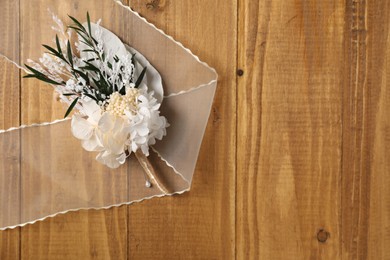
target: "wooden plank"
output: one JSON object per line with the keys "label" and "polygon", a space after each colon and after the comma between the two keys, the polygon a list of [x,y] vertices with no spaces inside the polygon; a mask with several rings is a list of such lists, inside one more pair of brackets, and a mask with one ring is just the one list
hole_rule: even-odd
{"label": "wooden plank", "polygon": [[[9,62],[0,57],[0,129],[6,129],[20,125],[19,113],[20,99],[19,69]],[[19,1],[0,1],[0,17],[2,17],[2,22],[0,34],[0,53],[15,61],[19,61],[19,35],[16,33],[19,29]],[[6,201],[2,201],[2,210],[6,211],[7,207],[19,207],[20,199],[19,195],[20,187],[20,174],[9,174],[19,172],[20,164],[17,163],[12,165],[2,165],[2,173],[0,176],[1,197],[9,199]],[[0,259],[20,259],[20,228],[10,230],[0,231]],[[2,151],[2,155],[10,156],[15,159],[15,163],[19,161],[19,149],[20,145],[18,133],[9,135],[9,142],[3,144],[0,148]],[[19,218],[19,216],[11,215],[7,216],[11,218]],[[11,197],[6,195],[11,193]]]}
{"label": "wooden plank", "polygon": [[367,129],[366,134],[366,146],[367,151],[366,163],[364,166],[370,179],[368,183],[370,184],[369,201],[368,234],[364,237],[368,240],[367,249],[367,259],[390,259],[390,232],[390,150],[390,80],[390,1],[380,1],[377,3],[367,1],[368,5],[367,18],[368,30],[370,34],[367,40],[368,55],[366,101],[365,115],[367,119],[365,125]]}
{"label": "wooden plank", "polygon": [[363,146],[364,140],[363,134],[365,130],[364,115],[364,102],[366,79],[366,20],[366,6],[365,1],[352,1],[347,4],[346,12],[345,39],[346,52],[345,67],[349,69],[345,72],[346,80],[343,93],[343,133],[342,170],[342,210],[341,214],[342,218],[342,259],[365,259],[367,256],[367,238],[363,235],[367,235],[368,219],[368,213],[367,208],[368,202],[367,189],[369,188],[367,172],[363,169],[365,162],[365,151]]}
{"label": "wooden plank", "polygon": [[354,1],[349,4],[347,20],[349,28],[348,52],[350,63],[349,81],[344,93],[344,120],[343,178],[342,191],[343,189],[342,212],[343,259],[390,259],[390,251],[388,245],[390,241],[389,229],[390,223],[390,193],[388,187],[390,183],[390,158],[389,154],[390,142],[388,131],[390,127],[389,115],[390,107],[390,92],[389,88],[390,70],[390,45],[388,41],[390,34],[390,4],[387,0],[374,3],[367,1]]}
{"label": "wooden plank", "polygon": [[[1,196],[0,203],[3,213],[7,211],[7,208],[19,209],[20,205],[20,177],[19,173],[20,167],[19,161],[20,155],[20,151],[19,133],[15,132],[7,135],[8,140],[5,142],[0,142],[0,149],[2,149],[0,156],[1,173],[0,174],[0,192]],[[19,125],[19,69],[9,62],[0,57],[0,119],[0,129],[7,129],[11,127]],[[20,228],[10,230],[0,231],[0,259],[19,259]],[[6,218],[10,220],[19,220],[19,212],[15,211],[11,211],[7,214],[2,214],[2,218]],[[9,164],[10,157],[15,164]]]}
{"label": "wooden plank", "polygon": [[[127,207],[121,207],[109,210],[93,210],[70,213],[27,226],[22,229],[21,248],[22,259],[127,259]],[[93,21],[101,17],[105,23],[115,23],[122,28],[121,22],[110,19],[114,15],[108,11],[113,2],[107,1],[93,2],[89,1],[63,1],[37,0],[33,1],[21,0],[21,22],[22,28],[21,37],[23,44],[21,55],[22,60],[39,57],[44,50],[38,46],[42,43],[52,44],[51,20],[48,20],[47,6],[50,5],[53,12],[59,15],[62,20],[69,22],[66,13],[77,17],[84,18],[88,9]],[[65,110],[60,103],[55,100],[51,87],[33,80],[22,80],[22,123],[26,124],[40,122],[50,121],[58,118],[62,118]],[[23,201],[27,201],[33,191],[50,184],[44,178],[36,180],[29,178],[27,173],[23,177]],[[23,144],[23,156],[28,158],[32,153],[47,157],[47,163],[51,162],[49,154],[33,147],[27,147]],[[23,163],[21,171],[28,172],[34,169],[28,163]],[[78,170],[78,178],[82,181],[84,174],[82,170]],[[74,168],[81,168],[77,162],[72,162]],[[127,179],[121,184],[127,186]],[[34,167],[40,167],[39,163]],[[97,179],[100,174],[96,173]]]}
{"label": "wooden plank", "polygon": [[345,5],[343,1],[261,1],[239,0],[238,68],[243,70],[243,75],[238,81],[237,195],[237,259],[337,259],[341,256],[340,225],[340,180],[341,166],[340,162],[342,134],[341,123],[342,102],[341,98],[343,77],[343,38]]}
{"label": "wooden plank", "polygon": [[182,195],[146,201],[129,206],[128,230],[129,234],[129,259],[234,259],[235,237],[234,233],[235,213],[235,132],[236,117],[235,113],[236,93],[235,73],[236,67],[236,1],[175,0],[173,1],[131,1],[131,6],[143,16],[191,49],[197,55],[216,69],[220,76],[213,108],[200,153],[191,191]]}

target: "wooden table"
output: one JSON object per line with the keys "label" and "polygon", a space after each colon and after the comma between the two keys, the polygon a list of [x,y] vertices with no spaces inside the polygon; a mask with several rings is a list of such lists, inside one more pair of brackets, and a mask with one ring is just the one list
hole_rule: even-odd
{"label": "wooden table", "polygon": [[[376,259],[390,259],[390,137],[390,1],[335,0],[132,0],[130,6],[178,40],[219,72],[219,82],[215,100],[200,154],[191,191],[183,195],[152,200],[133,205],[110,209],[73,212],[20,228],[0,232],[0,259]],[[0,77],[10,88],[0,90],[9,92],[9,99],[0,101],[1,128],[50,120],[63,116],[61,105],[53,105],[50,92],[35,90],[45,85],[20,80],[21,73],[6,61],[0,60]],[[0,0],[0,14],[14,17],[14,22],[8,26],[9,30],[21,31],[8,39],[2,50],[24,60],[37,51],[29,47],[29,40],[39,40],[47,33],[35,25],[42,23],[46,10],[38,11],[42,2],[51,1],[71,14],[83,0],[56,1],[52,0]],[[104,6],[98,2],[90,8],[90,14],[102,12],[109,21],[111,15],[104,12]],[[21,38],[26,44],[18,45]]]}

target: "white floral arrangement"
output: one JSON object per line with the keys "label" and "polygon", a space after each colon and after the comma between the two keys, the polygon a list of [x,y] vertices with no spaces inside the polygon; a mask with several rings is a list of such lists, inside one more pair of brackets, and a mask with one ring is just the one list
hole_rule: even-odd
{"label": "white floral arrangement", "polygon": [[[78,111],[72,115],[71,130],[73,135],[81,141],[82,146],[85,150],[98,153],[96,160],[111,168],[116,168],[125,163],[127,157],[132,153],[138,153],[142,152],[145,156],[149,156],[149,146],[154,145],[157,140],[161,140],[166,134],[166,129],[169,125],[165,117],[160,115],[161,100],[154,96],[163,96],[156,87],[147,85],[145,77],[148,66],[142,67],[141,62],[145,63],[145,58],[130,47],[123,49],[123,45],[118,44],[118,38],[113,38],[112,34],[100,26],[100,20],[95,24],[91,23],[89,14],[87,12],[87,22],[83,24],[73,17],[69,16],[74,24],[65,27],[61,21],[53,15],[56,26],[52,28],[58,32],[55,38],[55,47],[43,45],[48,51],[36,62],[28,60],[29,65],[25,65],[30,73],[24,78],[36,78],[52,85],[58,94],[61,101],[70,105],[64,116],[69,116],[74,108]],[[72,45],[72,38],[74,34],[78,36]]]}

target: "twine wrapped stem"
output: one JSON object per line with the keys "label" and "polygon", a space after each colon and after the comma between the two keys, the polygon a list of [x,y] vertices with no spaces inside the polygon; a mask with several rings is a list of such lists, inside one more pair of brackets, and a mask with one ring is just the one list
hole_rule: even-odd
{"label": "twine wrapped stem", "polygon": [[138,150],[135,154],[135,155],[138,160],[140,164],[144,170],[149,179],[150,180],[156,185],[159,190],[165,194],[169,194],[170,193],[166,186],[163,183],[159,177],[150,161],[142,152],[143,151]]}

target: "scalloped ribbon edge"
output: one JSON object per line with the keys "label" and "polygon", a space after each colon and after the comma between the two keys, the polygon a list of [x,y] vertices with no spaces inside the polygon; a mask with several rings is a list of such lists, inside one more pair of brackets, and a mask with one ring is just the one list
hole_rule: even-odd
{"label": "scalloped ribbon edge", "polygon": [[[137,12],[132,9],[128,6],[123,4],[120,0],[112,0],[115,2],[125,9],[129,11],[134,14],[146,23],[157,31],[162,34],[170,40],[172,41],[188,53],[195,58],[196,61],[211,70],[215,75],[215,79],[205,85],[211,84],[211,82],[216,81],[218,78],[218,74],[215,69],[205,62],[200,60],[200,58],[196,55],[189,49],[185,47],[182,43],[176,40],[171,36],[165,33],[162,29],[158,28],[152,23],[150,23],[147,19],[143,17]],[[169,96],[176,93],[171,93],[173,94],[167,95]]]}
{"label": "scalloped ribbon edge", "polygon": [[44,126],[60,123],[71,119],[69,118],[66,118],[62,119],[58,119],[50,122],[36,123],[28,125],[22,125],[18,127],[12,127],[5,130],[0,130],[0,134],[3,133],[10,132],[15,130],[19,130],[20,129],[33,127]]}
{"label": "scalloped ribbon edge", "polygon": [[[165,33],[162,29],[158,28],[153,24],[149,22],[146,18],[142,17],[139,13],[133,10],[128,6],[123,4],[120,0],[111,0],[123,8],[130,12],[134,14],[140,19],[157,31],[173,42],[192,56],[199,63],[211,70],[214,74],[216,78],[205,84],[200,85],[184,90],[164,96],[164,98],[167,98],[176,96],[189,93],[195,91],[204,87],[207,87],[214,83],[218,82],[218,75],[215,69],[210,66],[205,62],[200,60],[200,59],[197,55],[193,54],[191,50],[187,48],[180,42],[176,40],[171,36]],[[48,122],[42,123],[36,123],[29,125],[22,125],[18,127],[12,127],[6,130],[0,130],[0,133],[2,133],[32,126],[37,126],[42,125],[42,126],[51,124]],[[6,56],[0,53],[0,56],[20,69],[28,72],[25,68],[19,65],[15,62]],[[64,119],[57,120],[50,122],[55,123],[63,121]]]}
{"label": "scalloped ribbon edge", "polygon": [[[212,84],[218,80],[218,74],[215,69],[205,62],[200,60],[200,58],[196,55],[189,49],[185,47],[182,43],[176,40],[171,36],[165,33],[162,29],[158,28],[152,23],[150,23],[147,19],[143,17],[137,12],[132,9],[128,6],[123,4],[120,0],[111,0],[123,8],[134,14],[140,19],[157,31],[173,42],[189,54],[199,63],[209,69],[214,73],[215,77],[215,79],[214,79],[209,82],[208,83],[189,88],[190,89],[180,91],[176,93],[172,93],[164,97],[165,98],[178,95],[185,94],[194,90],[211,85]],[[29,72],[23,67],[18,64],[6,56],[0,53],[0,57],[2,57],[13,64],[18,68],[25,71],[27,73]]]}
{"label": "scalloped ribbon edge", "polygon": [[172,168],[174,172],[182,178],[189,186],[191,185],[190,181],[186,178],[171,164],[164,158],[162,156],[154,147],[151,147],[151,148],[158,156],[168,167]]}
{"label": "scalloped ribbon edge", "polygon": [[34,223],[43,221],[49,218],[51,218],[71,212],[76,212],[82,210],[96,210],[109,209],[115,207],[119,207],[125,205],[130,205],[134,203],[139,203],[145,200],[149,200],[155,198],[159,198],[167,196],[179,195],[184,193],[190,191],[190,186],[186,189],[167,194],[158,194],[143,198],[138,200],[134,200],[129,202],[124,202],[117,204],[113,204],[108,206],[98,207],[90,207],[71,209],[55,213],[51,215],[48,215],[42,218],[37,219],[32,221],[25,222],[21,224],[0,228],[0,232],[9,229],[13,229],[19,227],[23,227],[30,224],[34,224]]}
{"label": "scalloped ribbon edge", "polygon": [[[188,184],[188,188],[182,190],[167,194],[158,194],[143,198],[138,200],[134,200],[129,202],[125,202],[101,207],[87,207],[72,209],[55,213],[32,221],[25,222],[21,224],[0,228],[0,231],[17,228],[17,227],[21,227],[43,221],[49,218],[51,218],[71,212],[76,212],[80,210],[96,210],[109,209],[115,207],[119,207],[125,205],[130,205],[134,203],[139,203],[145,200],[149,200],[153,198],[159,198],[167,196],[179,195],[189,191],[191,186],[190,182],[172,165],[165,159],[162,156],[154,147],[151,147],[158,156],[168,167],[172,168],[174,172],[178,175]],[[35,125],[23,126],[24,127],[30,127],[44,125],[42,124],[48,125],[65,121],[70,119],[63,119],[61,120],[57,120],[50,123],[36,124]]]}
{"label": "scalloped ribbon edge", "polygon": [[12,60],[8,57],[0,53],[0,57],[3,58],[8,62],[9,62],[18,68],[26,72],[27,73],[29,72],[23,67],[18,64],[14,61]]}
{"label": "scalloped ribbon edge", "polygon": [[215,79],[209,82],[210,83],[200,85],[195,87],[193,87],[187,90],[183,90],[176,93],[172,93],[166,96],[164,96],[164,98],[168,98],[178,96],[185,94],[187,94],[200,89],[206,87],[207,87],[217,82],[217,79]]}
{"label": "scalloped ribbon edge", "polygon": [[[12,229],[25,226],[29,224],[33,224],[44,220],[50,218],[70,212],[75,212],[81,210],[95,210],[108,209],[125,205],[130,205],[134,203],[138,203],[147,200],[158,197],[159,198],[166,196],[172,196],[178,194],[182,194],[186,192],[190,191],[190,182],[172,165],[165,159],[162,156],[156,149],[152,147],[153,150],[158,156],[168,167],[172,168],[175,173],[179,175],[182,179],[186,181],[189,186],[187,189],[182,190],[167,194],[159,194],[147,197],[137,200],[115,204],[103,207],[91,207],[71,209],[64,211],[58,212],[35,220],[22,223],[17,225],[0,228],[0,231],[8,229]],[[205,62],[200,60],[200,59],[197,55],[193,54],[191,50],[185,47],[181,42],[177,41],[171,36],[167,34],[161,29],[157,28],[154,24],[150,23],[147,19],[143,17],[137,12],[133,10],[128,6],[124,5],[120,0],[112,0],[117,4],[124,8],[133,13],[142,20],[150,26],[176,44],[192,56],[193,56],[195,60],[212,71],[215,75],[215,79],[214,79],[207,83],[193,87],[187,90],[183,90],[176,93],[172,93],[163,97],[166,98],[186,94],[204,87],[210,86],[212,84],[218,82],[218,75],[215,69],[210,66]],[[60,119],[49,122],[39,123],[28,125],[22,125],[18,127],[12,127],[8,129],[4,130],[0,130],[0,133],[4,133],[23,128],[43,126],[54,124],[70,120],[68,117],[64,119]],[[18,68],[27,72],[25,68],[20,66],[5,55],[1,54],[0,53],[0,57],[2,57],[6,60],[14,65]]]}

